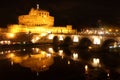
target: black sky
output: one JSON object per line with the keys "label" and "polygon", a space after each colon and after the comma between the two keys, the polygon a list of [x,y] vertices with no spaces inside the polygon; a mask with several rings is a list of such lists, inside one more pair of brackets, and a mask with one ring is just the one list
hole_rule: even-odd
{"label": "black sky", "polygon": [[50,14],[55,17],[55,25],[63,25],[72,24],[73,26],[90,25],[95,25],[97,24],[97,20],[101,19],[104,23],[116,24],[120,22],[120,2],[116,0],[0,0],[0,26],[6,26],[8,24],[18,23],[17,19],[19,15],[28,14],[29,10],[33,7],[35,8],[37,3],[38,3],[40,4],[40,8],[43,9],[50,11]]}

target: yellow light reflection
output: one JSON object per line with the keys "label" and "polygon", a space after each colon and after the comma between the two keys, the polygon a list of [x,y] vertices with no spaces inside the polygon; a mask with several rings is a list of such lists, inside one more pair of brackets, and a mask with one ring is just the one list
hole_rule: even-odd
{"label": "yellow light reflection", "polygon": [[28,56],[30,55],[18,56],[13,53],[7,55],[7,59],[8,57],[11,61],[11,65],[14,63],[19,63],[21,66],[29,68],[33,71],[39,72],[40,71],[48,70],[49,69],[49,65],[50,67],[53,63],[54,62],[52,54],[48,54],[44,51],[40,51],[42,52],[38,54],[31,55],[31,57]]}
{"label": "yellow light reflection", "polygon": [[88,65],[85,65],[85,74],[88,74]]}
{"label": "yellow light reflection", "polygon": [[90,49],[92,49],[92,46],[87,47]]}
{"label": "yellow light reflection", "polygon": [[78,60],[78,53],[73,53],[73,58],[74,60]]}
{"label": "yellow light reflection", "polygon": [[68,61],[68,64],[70,64],[70,61]]}
{"label": "yellow light reflection", "polygon": [[64,57],[63,50],[59,50],[59,51],[58,55],[62,57],[63,60]]}
{"label": "yellow light reflection", "polygon": [[100,59],[98,58],[93,58],[93,63],[91,64],[95,67],[100,67]]}

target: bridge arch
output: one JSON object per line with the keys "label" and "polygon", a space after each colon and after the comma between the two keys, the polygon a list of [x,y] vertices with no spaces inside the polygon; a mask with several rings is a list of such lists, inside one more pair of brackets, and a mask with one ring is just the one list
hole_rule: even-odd
{"label": "bridge arch", "polygon": [[59,44],[59,40],[58,36],[54,36],[53,39],[53,44],[54,46],[58,46]]}
{"label": "bridge arch", "polygon": [[91,44],[92,46],[92,41],[88,38],[85,37],[81,39],[78,45],[80,48],[88,48]]}
{"label": "bridge arch", "polygon": [[72,38],[70,36],[66,36],[63,42],[63,45],[68,46],[72,45],[73,43]]}
{"label": "bridge arch", "polygon": [[103,43],[101,47],[101,48],[106,49],[110,48],[108,47],[110,46],[114,46],[115,42],[119,43],[118,42],[118,41],[114,39],[106,39]]}

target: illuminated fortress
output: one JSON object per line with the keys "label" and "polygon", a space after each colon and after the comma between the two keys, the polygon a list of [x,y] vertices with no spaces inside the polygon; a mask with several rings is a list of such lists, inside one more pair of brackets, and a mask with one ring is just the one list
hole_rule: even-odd
{"label": "illuminated fortress", "polygon": [[37,9],[32,8],[29,13],[28,15],[22,15],[18,17],[19,24],[15,24],[11,25],[8,26],[8,32],[11,33],[15,33],[26,32],[37,33],[41,34],[42,33],[73,33],[77,31],[75,30],[73,30],[71,25],[68,25],[64,27],[65,26],[54,26],[54,17],[49,15],[51,14],[48,12],[49,11],[39,9],[39,5],[37,3]]}
{"label": "illuminated fortress", "polygon": [[41,26],[43,25],[46,26],[44,25],[49,26],[53,26],[54,24],[54,17],[50,16],[48,11],[37,9],[32,8],[29,13],[30,14],[26,15],[19,16],[19,24],[21,24],[31,26]]}

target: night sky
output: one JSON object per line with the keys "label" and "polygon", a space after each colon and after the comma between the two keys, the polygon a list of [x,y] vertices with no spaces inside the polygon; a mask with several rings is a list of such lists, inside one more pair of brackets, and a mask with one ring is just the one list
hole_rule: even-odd
{"label": "night sky", "polygon": [[11,24],[17,23],[18,21],[17,19],[19,15],[28,14],[28,13],[32,7],[35,8],[37,3],[40,5],[40,8],[46,10],[50,12],[50,16],[51,15],[55,17],[55,25],[63,26],[69,24],[70,24],[76,27],[84,26],[88,25],[89,26],[96,26],[98,20],[100,20],[104,23],[109,24],[119,24],[120,20],[120,2],[116,0],[82,0],[0,0],[0,27],[6,27],[6,25]]}

